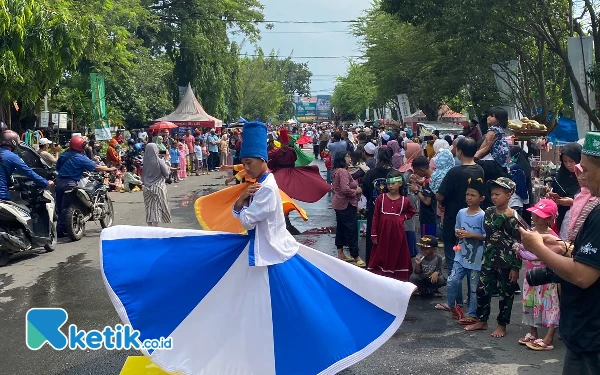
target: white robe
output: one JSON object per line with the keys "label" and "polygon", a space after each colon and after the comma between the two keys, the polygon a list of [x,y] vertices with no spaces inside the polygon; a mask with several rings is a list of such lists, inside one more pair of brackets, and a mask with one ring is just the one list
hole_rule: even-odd
{"label": "white robe", "polygon": [[269,173],[260,178],[261,187],[254,195],[249,206],[245,206],[239,211],[233,210],[234,217],[239,218],[243,226],[255,240],[250,242],[249,254],[249,266],[267,266],[282,263],[291,258],[298,252],[299,244],[287,230],[285,220],[282,203],[278,186],[273,175]]}

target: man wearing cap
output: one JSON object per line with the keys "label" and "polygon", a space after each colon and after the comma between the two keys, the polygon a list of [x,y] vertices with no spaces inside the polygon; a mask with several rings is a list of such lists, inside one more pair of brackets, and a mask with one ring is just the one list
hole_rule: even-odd
{"label": "man wearing cap", "polygon": [[375,157],[376,147],[372,142],[368,142],[364,147],[363,154],[364,160],[365,158],[365,163],[369,169],[374,169],[376,166],[376,161]]}
{"label": "man wearing cap", "polygon": [[[562,374],[581,374],[585,375],[600,374],[600,298],[600,205],[591,211],[577,235],[573,244],[572,257],[559,255],[568,253],[569,245],[550,235],[543,235],[521,229],[522,245],[532,252],[552,270],[561,279],[560,318],[560,329],[561,337],[567,348]],[[592,196],[600,196],[600,132],[587,132],[583,148],[581,165]]]}
{"label": "man wearing cap", "polygon": [[58,152],[55,152],[55,155],[53,155],[49,152],[49,148],[52,143],[53,142],[46,138],[41,138],[39,142],[39,149],[38,151],[42,160],[49,166],[53,166],[57,161],[58,156]]}

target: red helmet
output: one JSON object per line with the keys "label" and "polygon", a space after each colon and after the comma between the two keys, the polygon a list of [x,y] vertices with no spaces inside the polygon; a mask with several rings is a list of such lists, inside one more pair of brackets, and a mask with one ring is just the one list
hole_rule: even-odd
{"label": "red helmet", "polygon": [[80,152],[84,152],[84,148],[86,147],[87,143],[83,137],[79,136],[75,136],[70,139],[69,147],[73,150]]}
{"label": "red helmet", "polygon": [[20,138],[18,134],[14,131],[10,130],[5,130],[1,133],[0,140],[0,144],[4,146],[8,146],[14,149],[18,147],[20,142]]}

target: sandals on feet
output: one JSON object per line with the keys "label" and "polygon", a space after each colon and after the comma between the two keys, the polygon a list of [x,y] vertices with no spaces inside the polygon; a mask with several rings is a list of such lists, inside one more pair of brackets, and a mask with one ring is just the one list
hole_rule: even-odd
{"label": "sandals on feet", "polygon": [[362,260],[359,260],[354,264],[359,267],[364,268],[366,267],[366,263]]}
{"label": "sandals on feet", "polygon": [[475,318],[471,317],[467,317],[465,318],[459,319],[457,323],[464,326],[471,325],[476,323],[479,321]]}
{"label": "sandals on feet", "polygon": [[445,311],[451,311],[450,307],[445,304],[436,304],[435,307],[436,310]]}
{"label": "sandals on feet", "polygon": [[547,345],[543,340],[544,339],[537,339],[537,340],[530,342],[526,343],[526,346],[531,349],[537,351],[544,351],[553,350],[555,346],[551,345]]}
{"label": "sandals on feet", "polygon": [[523,345],[527,345],[529,343],[533,342],[537,340],[537,337],[536,337],[529,333],[527,333],[525,337],[520,339],[519,340],[519,344]]}

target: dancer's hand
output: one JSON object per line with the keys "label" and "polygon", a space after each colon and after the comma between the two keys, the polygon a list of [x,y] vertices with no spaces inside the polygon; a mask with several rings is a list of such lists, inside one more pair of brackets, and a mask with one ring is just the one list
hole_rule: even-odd
{"label": "dancer's hand", "polygon": [[511,270],[509,275],[509,279],[510,283],[516,283],[519,279],[519,271],[513,270]]}
{"label": "dancer's hand", "polygon": [[375,246],[376,245],[378,244],[377,237],[375,236],[373,237],[372,235],[372,242]]}
{"label": "dancer's hand", "polygon": [[256,192],[260,189],[261,185],[260,183],[255,183],[249,185],[242,195],[242,196],[244,199],[248,199],[250,197],[254,196]]}

